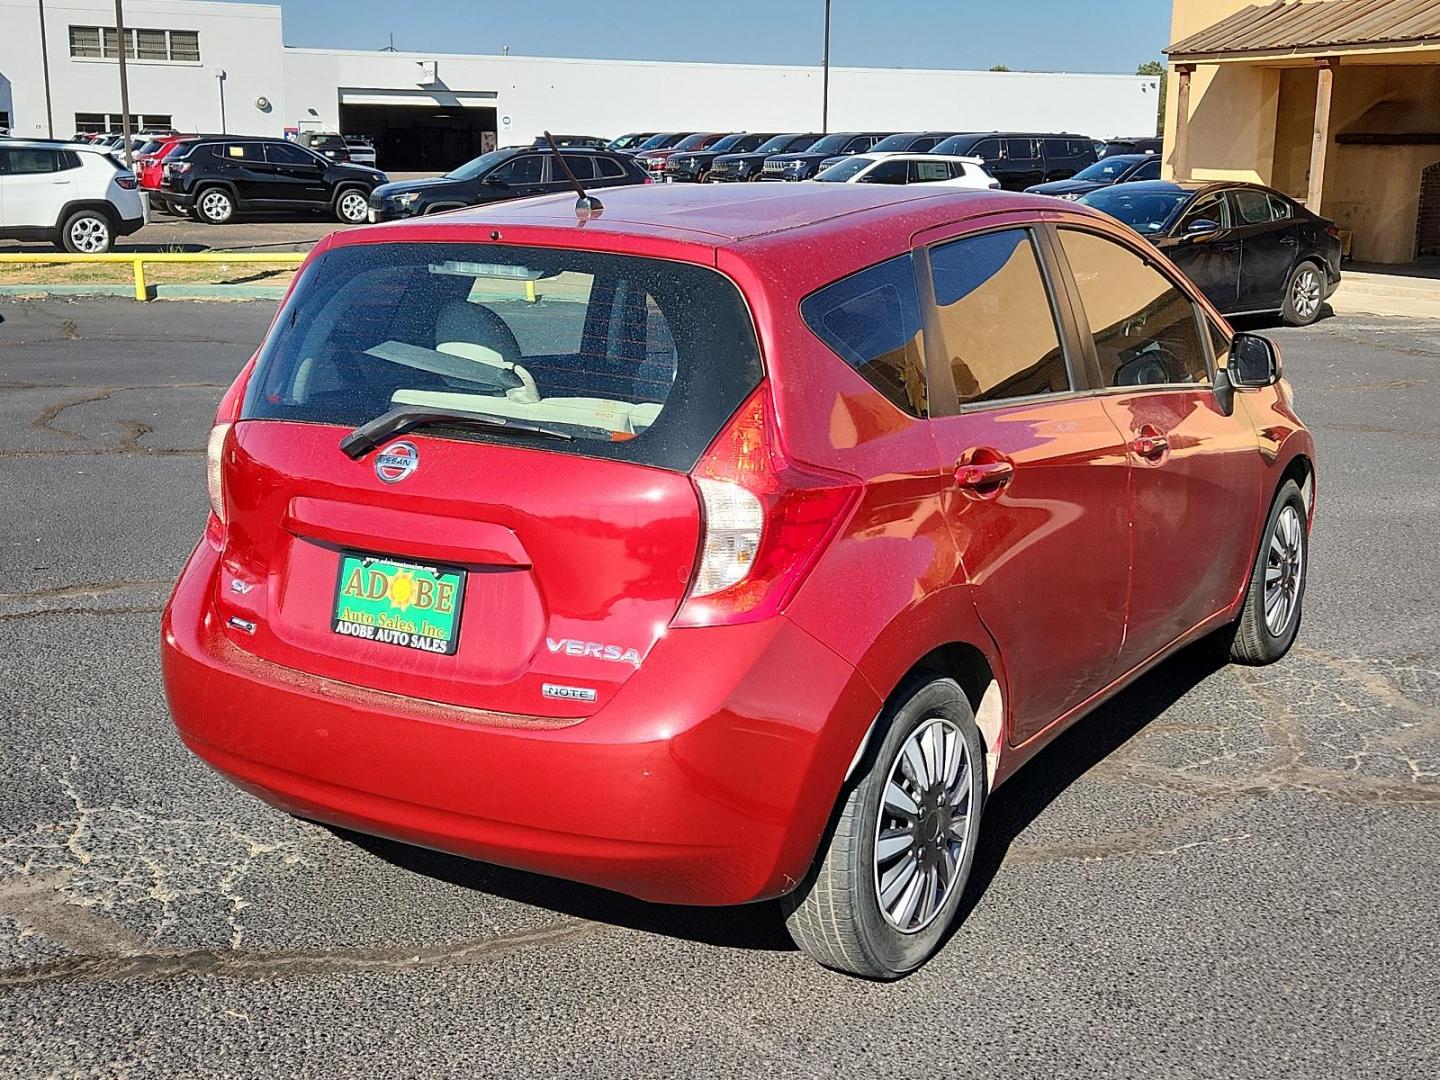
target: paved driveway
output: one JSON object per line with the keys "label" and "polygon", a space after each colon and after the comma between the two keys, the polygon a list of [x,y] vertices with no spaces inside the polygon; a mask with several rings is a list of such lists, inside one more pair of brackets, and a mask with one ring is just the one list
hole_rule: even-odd
{"label": "paved driveway", "polygon": [[1440,520],[1440,331],[1436,324],[1335,317],[1307,331],[1276,331],[1321,452],[1320,504],[1306,621],[1293,655],[1271,669],[1214,668],[1194,652],[1175,658],[1076,727],[999,792],[989,807],[966,920],[934,962],[900,984],[876,985],[829,975],[789,948],[774,907],[702,911],[651,907],[585,888],[333,832],[283,816],[222,782],[181,747],[168,722],[156,664],[157,612],[204,519],[204,435],[221,389],[253,348],[272,311],[264,304],[0,303],[0,761],[0,1076],[708,1076],[1425,1078],[1440,1075],[1440,639],[1436,530]]}

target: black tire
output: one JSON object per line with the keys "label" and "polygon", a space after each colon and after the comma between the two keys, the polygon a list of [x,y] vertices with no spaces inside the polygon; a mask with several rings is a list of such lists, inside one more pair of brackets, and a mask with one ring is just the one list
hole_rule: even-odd
{"label": "black tire", "polygon": [[364,224],[368,219],[368,193],[361,187],[351,186],[340,189],[337,193],[333,207],[334,217],[343,224]]}
{"label": "black tire", "polygon": [[[930,957],[945,936],[965,889],[975,851],[986,784],[983,744],[970,705],[956,681],[927,675],[911,679],[896,692],[872,736],[880,745],[870,747],[857,775],[842,794],[833,829],[819,851],[815,868],[802,884],[782,901],[788,931],[797,945],[810,957],[828,968],[871,979],[894,980],[916,969]],[[876,846],[882,822],[882,806],[893,769],[902,769],[901,756],[911,735],[938,723],[942,732],[958,734],[965,754],[953,785],[955,806],[969,808],[955,840],[960,845],[949,886],[926,923],[904,931],[881,908],[882,881],[914,856],[917,868],[907,882],[924,876],[924,860],[939,861],[939,840],[953,836],[944,830],[943,808],[925,812],[926,801],[920,798],[912,836],[921,839],[902,848],[905,853],[888,866],[879,857]],[[893,904],[902,905],[909,890],[901,887]],[[883,819],[893,822],[887,833],[895,837],[894,816],[886,812]]]}
{"label": "black tire", "polygon": [[1286,283],[1281,318],[1289,326],[1306,326],[1315,322],[1320,316],[1325,299],[1326,281],[1326,272],[1313,261],[1305,260],[1297,264]]}
{"label": "black tire", "polygon": [[229,223],[235,217],[236,209],[234,196],[224,187],[212,186],[200,189],[197,193],[194,204],[194,210],[197,220],[205,224],[220,225]]}
{"label": "black tire", "polygon": [[[1240,616],[1233,628],[1229,656],[1236,662],[1251,665],[1262,665],[1276,662],[1288,652],[1298,632],[1303,612],[1303,599],[1309,564],[1309,542],[1308,521],[1300,489],[1292,479],[1282,485],[1273,503],[1265,525]],[[1267,616],[1267,576],[1277,580],[1283,588],[1293,582],[1283,624],[1276,629],[1274,623],[1279,621]],[[1298,567],[1288,555],[1293,543],[1298,551]],[[1293,542],[1283,535],[1292,524],[1299,532],[1292,531]]]}
{"label": "black tire", "polygon": [[55,244],[66,252],[81,254],[96,254],[108,252],[113,247],[115,232],[111,218],[100,210],[83,209],[74,212],[67,217],[61,227]]}

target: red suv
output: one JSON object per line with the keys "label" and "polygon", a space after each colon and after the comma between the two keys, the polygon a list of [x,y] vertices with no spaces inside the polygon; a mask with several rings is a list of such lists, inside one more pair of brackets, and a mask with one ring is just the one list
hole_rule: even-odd
{"label": "red suv", "polygon": [[164,672],[170,706],[186,744],[246,790],[297,815],[666,902],[719,906],[781,896],[794,939],[823,965],[884,979],[915,969],[937,946],[959,905],[988,794],[1067,725],[1183,645],[1213,632],[1241,663],[1267,663],[1287,652],[1300,622],[1314,495],[1313,448],[1268,340],[1231,331],[1213,307],[1152,246],[1108,217],[1042,197],[875,185],[783,185],[755,200],[722,186],[609,189],[600,217],[557,195],[332,235],[313,250],[263,344],[223,399],[209,441],[210,519],[163,616]]}

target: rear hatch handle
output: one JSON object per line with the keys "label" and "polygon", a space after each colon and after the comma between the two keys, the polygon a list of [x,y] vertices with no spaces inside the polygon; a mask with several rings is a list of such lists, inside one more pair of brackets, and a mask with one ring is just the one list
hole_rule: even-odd
{"label": "rear hatch handle", "polygon": [[357,460],[389,438],[407,431],[426,426],[454,426],[569,441],[575,437],[565,432],[519,420],[430,406],[402,405],[388,411],[359,426],[340,441],[340,449],[351,459]]}

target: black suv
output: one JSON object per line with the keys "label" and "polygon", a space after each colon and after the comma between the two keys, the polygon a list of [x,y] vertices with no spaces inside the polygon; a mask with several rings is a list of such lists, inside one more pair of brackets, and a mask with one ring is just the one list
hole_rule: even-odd
{"label": "black suv", "polygon": [[[955,132],[901,132],[887,136],[868,150],[872,153],[893,152],[918,153],[931,151],[938,143],[956,134]],[[817,173],[842,160],[844,155],[837,155],[826,159],[820,163]]]}
{"label": "black suv", "polygon": [[365,166],[331,161],[306,148],[284,139],[228,136],[200,137],[187,146],[183,155],[168,158],[164,164],[158,197],[177,212],[189,213],[205,224],[225,224],[238,212],[248,210],[308,210],[328,213],[343,223],[354,224],[367,220],[367,200],[372,189],[388,180],[384,172]]}
{"label": "black suv", "polygon": [[[503,200],[569,190],[570,182],[548,148],[506,148],[486,153],[443,176],[383,184],[370,192],[369,215],[371,221],[393,220]],[[563,158],[578,181],[588,189],[652,182],[644,169],[627,154],[584,148],[563,150]]]}
{"label": "black suv", "polygon": [[933,153],[979,157],[984,161],[987,169],[1005,189],[1018,191],[1037,184],[1070,178],[1097,159],[1094,142],[1088,137],[1066,133],[1046,134],[1004,132],[958,134],[934,146]]}
{"label": "black suv", "polygon": [[665,165],[665,180],[672,182],[705,182],[716,159],[727,154],[744,154],[755,151],[775,137],[775,133],[738,133],[725,136],[706,149],[690,151],[677,151],[668,158]]}
{"label": "black suv", "polygon": [[764,161],[773,155],[799,152],[807,149],[823,136],[819,132],[776,135],[750,152],[743,153],[735,152],[722,154],[713,161],[706,179],[709,182],[731,182],[754,181],[760,179]]}
{"label": "black suv", "polygon": [[824,135],[803,152],[774,155],[766,159],[762,168],[762,179],[771,180],[796,181],[810,179],[818,172],[820,164],[828,159],[845,157],[870,150],[879,142],[893,133],[887,132],[843,132]]}

